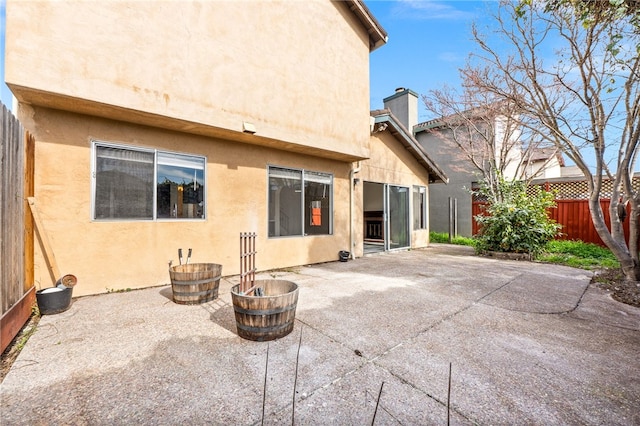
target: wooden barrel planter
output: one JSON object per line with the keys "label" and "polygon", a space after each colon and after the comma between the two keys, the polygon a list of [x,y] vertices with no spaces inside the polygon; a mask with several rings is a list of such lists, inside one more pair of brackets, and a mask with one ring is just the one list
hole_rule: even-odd
{"label": "wooden barrel planter", "polygon": [[245,295],[239,292],[240,285],[233,286],[231,292],[238,335],[243,338],[255,341],[267,341],[286,336],[293,330],[299,289],[297,284],[286,280],[254,280],[254,286],[263,288],[263,296]]}
{"label": "wooden barrel planter", "polygon": [[191,264],[184,264],[170,267],[169,272],[171,280],[173,296],[173,302],[180,304],[199,304],[211,301],[218,297],[219,282],[221,277],[222,265],[211,263],[193,263]]}

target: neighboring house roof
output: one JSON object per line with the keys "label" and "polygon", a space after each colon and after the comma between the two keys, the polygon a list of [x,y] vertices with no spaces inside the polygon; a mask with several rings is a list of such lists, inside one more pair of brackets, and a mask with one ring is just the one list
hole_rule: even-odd
{"label": "neighboring house roof", "polygon": [[415,133],[416,134],[423,131],[439,129],[445,126],[444,125],[439,119],[434,119],[428,121],[416,124],[413,129]]}
{"label": "neighboring house roof", "polygon": [[[540,163],[545,163],[541,166],[545,169],[550,165],[546,164],[555,158],[562,169],[566,166],[561,152],[556,147],[533,147],[523,151],[522,161],[527,164]],[[416,124],[413,129],[416,136],[421,132],[432,131],[440,131],[447,128],[450,124],[446,122],[457,116],[455,114],[444,118],[438,118]],[[467,119],[471,119],[475,117],[482,118],[483,108],[474,108],[463,112]],[[461,118],[461,122],[465,121]]]}
{"label": "neighboring house roof", "polygon": [[388,39],[388,34],[369,10],[362,0],[348,0],[345,2],[349,7],[349,9],[353,12],[363,25],[369,34],[369,40],[370,52],[385,44]]}
{"label": "neighboring house roof", "polygon": [[546,148],[534,148],[527,154],[527,158],[529,162],[547,161],[555,157],[558,161],[561,167],[564,167],[564,160],[562,155],[557,148],[548,147]]}
{"label": "neighboring house roof", "polygon": [[506,115],[510,112],[507,112],[500,113],[500,107],[503,102],[495,102],[489,107],[475,107],[468,110],[442,117],[416,124],[413,129],[416,134],[423,131],[441,129],[449,126],[451,122],[458,122],[463,125],[467,122],[475,118],[481,120],[487,117],[486,111],[490,110],[493,116]]}
{"label": "neighboring house roof", "polygon": [[374,119],[374,124],[386,124],[385,130],[387,130],[403,144],[404,146],[414,157],[429,173],[431,182],[441,182],[448,183],[448,178],[445,174],[428,156],[425,150],[397,118],[387,109],[371,111],[371,115]]}

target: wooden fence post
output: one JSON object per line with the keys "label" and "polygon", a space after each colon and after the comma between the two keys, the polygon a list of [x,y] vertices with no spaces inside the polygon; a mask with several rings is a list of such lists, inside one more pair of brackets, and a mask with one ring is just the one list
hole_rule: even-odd
{"label": "wooden fence post", "polygon": [[34,269],[34,223],[27,199],[35,196],[34,185],[35,155],[35,137],[29,132],[25,130],[25,159],[24,182],[24,239],[24,292],[33,287],[35,278]]}

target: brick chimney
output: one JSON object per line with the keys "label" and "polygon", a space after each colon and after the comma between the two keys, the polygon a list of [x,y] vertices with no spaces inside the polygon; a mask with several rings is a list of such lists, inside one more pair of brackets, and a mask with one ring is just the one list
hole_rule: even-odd
{"label": "brick chimney", "polygon": [[409,89],[406,89],[401,87],[396,89],[395,93],[387,98],[383,99],[385,109],[389,109],[392,113],[409,131],[413,136],[413,128],[418,122],[418,94]]}

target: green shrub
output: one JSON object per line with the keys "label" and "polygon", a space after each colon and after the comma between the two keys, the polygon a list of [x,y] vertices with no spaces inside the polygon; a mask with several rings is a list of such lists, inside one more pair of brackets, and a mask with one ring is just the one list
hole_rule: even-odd
{"label": "green shrub", "polygon": [[495,251],[538,254],[558,233],[561,226],[549,218],[546,209],[555,207],[554,194],[541,190],[537,186],[534,193],[528,195],[526,191],[526,183],[519,181],[508,181],[501,178],[496,187],[490,188],[487,184],[482,185],[479,192],[489,200],[485,214],[474,216],[480,227],[480,232],[476,237],[477,243],[476,248],[479,252],[488,251]]}

